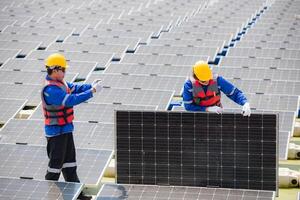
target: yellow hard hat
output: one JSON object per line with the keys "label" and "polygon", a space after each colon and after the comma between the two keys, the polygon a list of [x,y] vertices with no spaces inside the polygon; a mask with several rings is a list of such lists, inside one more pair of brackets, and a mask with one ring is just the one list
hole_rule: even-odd
{"label": "yellow hard hat", "polygon": [[198,61],[198,63],[197,61],[193,67],[193,72],[197,78],[201,81],[208,81],[212,79],[213,77],[213,75],[211,70],[209,66],[206,62],[202,61]]}
{"label": "yellow hard hat", "polygon": [[64,56],[58,53],[53,53],[55,54],[51,54],[46,60],[46,64],[45,62],[46,67],[50,67],[57,66],[64,68],[68,68],[66,60]]}

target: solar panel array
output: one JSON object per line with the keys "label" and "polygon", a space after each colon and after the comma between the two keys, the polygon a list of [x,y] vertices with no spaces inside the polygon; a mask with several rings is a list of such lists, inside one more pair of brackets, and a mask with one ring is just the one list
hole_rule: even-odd
{"label": "solar panel array", "polygon": [[[0,123],[5,124],[0,133],[0,143],[7,143],[16,145],[25,144],[30,148],[35,145],[42,147],[45,143],[42,128],[42,118],[39,95],[45,73],[44,60],[50,53],[61,52],[67,57],[69,67],[66,76],[67,81],[81,81],[89,83],[98,78],[103,79],[104,88],[101,93],[96,93],[89,103],[84,104],[75,109],[76,116],[75,141],[78,148],[83,151],[92,148],[100,151],[113,149],[114,139],[112,131],[114,120],[113,113],[115,109],[146,110],[166,110],[173,96],[180,96],[185,79],[191,72],[191,65],[200,59],[214,63],[219,59],[218,55],[224,55],[224,46],[233,46],[221,60],[220,67],[214,67],[216,71],[233,82],[253,98],[263,94],[267,97],[261,97],[252,105],[265,112],[272,106],[264,107],[264,102],[275,103],[280,112],[280,155],[287,155],[286,148],[294,121],[295,96],[299,95],[298,67],[300,63],[298,49],[300,41],[296,14],[299,2],[279,0],[272,4],[272,1],[254,0],[249,4],[246,0],[238,1],[191,0],[186,2],[174,0],[90,1],[49,2],[43,1],[15,1],[3,0],[0,4],[0,95],[1,99],[0,110]],[[13,119],[21,109],[28,109],[27,106],[38,106],[31,119],[21,120]],[[291,104],[281,107],[281,95],[285,101]],[[100,173],[93,171],[90,175],[98,176]],[[240,42],[233,44],[239,37]],[[21,131],[17,132],[18,127],[22,127]],[[280,156],[282,160],[287,156]],[[286,10],[283,14],[282,7]]]}

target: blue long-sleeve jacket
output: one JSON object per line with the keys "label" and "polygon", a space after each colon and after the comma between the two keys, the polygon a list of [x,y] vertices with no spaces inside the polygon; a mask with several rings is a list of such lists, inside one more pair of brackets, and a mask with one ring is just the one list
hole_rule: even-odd
{"label": "blue long-sleeve jacket", "polygon": [[[221,76],[218,76],[217,79],[218,88],[229,98],[239,105],[243,105],[247,102],[247,98],[245,96],[242,91],[241,91],[228,81]],[[196,105],[193,101],[193,95],[192,90],[193,88],[191,80],[187,80],[184,85],[183,96],[183,100],[184,106],[187,111],[205,111],[207,107],[206,106],[202,106]],[[207,88],[207,86],[202,86],[205,92],[206,92]]]}
{"label": "blue long-sleeve jacket", "polygon": [[[44,98],[47,104],[58,105],[64,105],[68,107],[74,106],[79,104],[93,97],[92,88],[91,84],[75,84],[67,82],[68,86],[71,90],[71,94],[68,94],[64,91],[58,87],[53,85],[45,87],[43,92]],[[70,123],[63,126],[57,125],[45,125],[45,131],[46,137],[51,137],[67,133],[72,133],[74,129],[73,123]],[[47,75],[46,80],[50,80],[52,79],[48,76]]]}

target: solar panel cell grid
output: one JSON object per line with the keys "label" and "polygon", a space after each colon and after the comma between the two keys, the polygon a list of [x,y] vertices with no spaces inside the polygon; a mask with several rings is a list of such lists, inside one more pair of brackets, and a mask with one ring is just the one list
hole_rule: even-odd
{"label": "solar panel cell grid", "polygon": [[276,148],[277,136],[277,116],[272,114],[253,114],[250,118],[246,118],[239,114],[225,114],[221,115],[202,113],[158,112],[117,111],[116,115],[117,149],[117,183],[168,185],[199,186],[213,186],[222,187],[267,190],[276,190],[277,171],[276,156],[277,152]]}

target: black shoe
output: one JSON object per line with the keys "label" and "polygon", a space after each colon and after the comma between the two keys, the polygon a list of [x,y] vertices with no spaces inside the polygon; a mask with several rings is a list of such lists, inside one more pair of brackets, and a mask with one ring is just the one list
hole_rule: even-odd
{"label": "black shoe", "polygon": [[93,197],[89,195],[85,195],[82,191],[77,198],[79,200],[91,200],[92,198]]}

